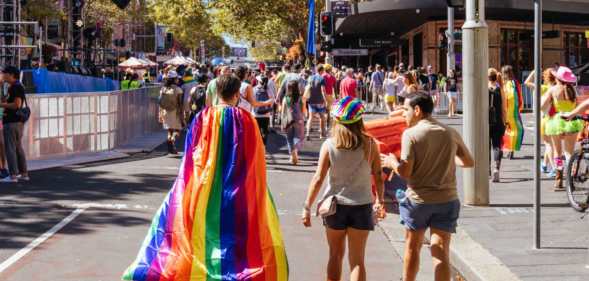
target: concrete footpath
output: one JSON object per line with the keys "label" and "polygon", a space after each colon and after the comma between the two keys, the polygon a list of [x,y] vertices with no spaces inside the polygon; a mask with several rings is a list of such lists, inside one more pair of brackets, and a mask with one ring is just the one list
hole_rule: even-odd
{"label": "concrete footpath", "polygon": [[153,150],[164,142],[166,138],[166,132],[162,130],[161,132],[156,132],[148,134],[132,139],[128,143],[113,150],[100,152],[78,153],[67,155],[61,155],[50,157],[43,159],[28,160],[27,162],[29,171],[34,171],[82,164],[96,162],[114,160],[125,158],[133,154],[144,152],[149,152]]}
{"label": "concrete footpath", "polygon": [[[574,211],[568,204],[565,192],[554,192],[552,188],[553,180],[544,177],[542,182],[541,237],[541,250],[533,250],[533,225],[534,221],[533,200],[534,183],[533,178],[533,151],[534,125],[531,114],[525,114],[524,119],[525,134],[522,151],[516,153],[513,160],[503,159],[501,183],[490,183],[490,207],[475,207],[463,206],[458,231],[452,242],[452,263],[468,281],[485,280],[528,280],[540,281],[544,280],[575,281],[588,280],[589,270],[586,266],[589,264],[589,219],[582,219],[583,214]],[[462,122],[461,118],[451,119],[441,117],[438,119],[462,132]],[[458,175],[459,192],[463,194],[461,170]]]}

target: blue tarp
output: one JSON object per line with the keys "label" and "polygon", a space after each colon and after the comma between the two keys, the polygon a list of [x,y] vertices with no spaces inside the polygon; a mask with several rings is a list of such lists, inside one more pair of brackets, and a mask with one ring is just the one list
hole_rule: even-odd
{"label": "blue tarp", "polygon": [[99,78],[79,75],[59,72],[51,72],[44,68],[38,68],[40,69],[26,70],[32,72],[33,81],[36,87],[36,93],[43,93],[92,92],[111,91],[118,90],[120,86],[118,81],[106,78]]}

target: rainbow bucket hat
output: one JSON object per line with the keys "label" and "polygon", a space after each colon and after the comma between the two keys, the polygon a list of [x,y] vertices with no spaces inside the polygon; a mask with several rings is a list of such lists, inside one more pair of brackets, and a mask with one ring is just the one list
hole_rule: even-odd
{"label": "rainbow bucket hat", "polygon": [[331,112],[331,116],[338,122],[342,124],[351,124],[361,120],[362,116],[365,111],[365,108],[361,100],[347,96],[335,102],[332,106]]}

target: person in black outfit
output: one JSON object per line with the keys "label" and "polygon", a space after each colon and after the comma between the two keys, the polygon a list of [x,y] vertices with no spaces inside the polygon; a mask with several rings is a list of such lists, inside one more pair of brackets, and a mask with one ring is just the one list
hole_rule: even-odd
{"label": "person in black outfit", "polygon": [[20,70],[13,66],[7,66],[2,71],[5,81],[10,85],[8,89],[8,96],[5,102],[0,103],[0,107],[5,109],[2,121],[4,126],[3,131],[5,143],[5,147],[9,171],[9,176],[1,180],[0,182],[18,182],[19,179],[25,181],[29,181],[26,158],[21,140],[23,135],[24,123],[22,119],[17,114],[17,110],[21,108],[26,102],[25,89],[19,81]]}
{"label": "person in black outfit", "polygon": [[502,148],[502,140],[506,130],[505,123],[505,117],[503,111],[503,101],[500,83],[499,82],[500,78],[498,72],[494,69],[490,68],[488,72],[489,103],[489,114],[490,136],[494,165],[492,165],[493,169],[492,174],[492,182],[499,182],[500,178],[500,172],[501,160],[503,155]]}

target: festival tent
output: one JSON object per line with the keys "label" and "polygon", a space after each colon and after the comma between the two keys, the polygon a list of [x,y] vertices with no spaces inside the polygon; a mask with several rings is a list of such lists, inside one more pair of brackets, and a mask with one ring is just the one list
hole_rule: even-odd
{"label": "festival tent", "polygon": [[171,65],[175,66],[186,65],[192,64],[190,61],[186,60],[186,58],[179,56],[177,56],[173,58],[164,62],[165,65]]}
{"label": "festival tent", "polygon": [[124,68],[144,68],[149,66],[147,62],[141,60],[134,57],[130,57],[130,58],[124,61],[118,65],[119,67]]}

